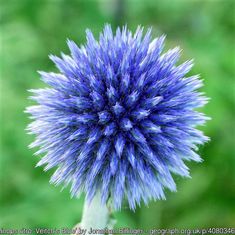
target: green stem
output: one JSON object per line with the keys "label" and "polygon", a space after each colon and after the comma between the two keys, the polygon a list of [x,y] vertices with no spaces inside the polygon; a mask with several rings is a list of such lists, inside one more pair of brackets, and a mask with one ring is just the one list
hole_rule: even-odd
{"label": "green stem", "polygon": [[106,205],[102,205],[101,203],[100,196],[98,193],[89,204],[87,201],[85,201],[82,218],[80,225],[81,228],[84,229],[90,230],[90,228],[95,229],[103,229],[108,227],[110,218],[108,209]]}

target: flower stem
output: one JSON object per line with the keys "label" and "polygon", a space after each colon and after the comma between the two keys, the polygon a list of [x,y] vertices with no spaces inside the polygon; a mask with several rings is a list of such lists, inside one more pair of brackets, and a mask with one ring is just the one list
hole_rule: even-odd
{"label": "flower stem", "polygon": [[87,201],[85,201],[82,218],[80,225],[81,228],[84,229],[90,230],[90,228],[95,229],[104,229],[108,227],[109,225],[109,221],[110,217],[108,209],[106,205],[102,205],[101,203],[100,196],[98,193],[89,204]]}

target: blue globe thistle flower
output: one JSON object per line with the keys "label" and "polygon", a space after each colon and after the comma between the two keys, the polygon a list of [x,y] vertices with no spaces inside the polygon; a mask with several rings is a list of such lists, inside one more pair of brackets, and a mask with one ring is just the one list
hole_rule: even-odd
{"label": "blue globe thistle flower", "polygon": [[45,170],[57,167],[49,182],[57,185],[62,183],[66,185],[71,184],[71,195],[76,196],[85,191],[87,200],[91,201],[96,193],[101,193],[102,204],[111,199],[114,209],[120,209],[124,198],[128,199],[129,207],[133,210],[142,200],[147,204],[150,199],[165,199],[164,190],[176,191],[176,186],[172,177],[172,173],[185,177],[189,177],[189,170],[185,164],[185,160],[201,161],[200,156],[195,153],[198,144],[202,144],[208,140],[201,131],[194,128],[202,124],[209,118],[194,110],[208,102],[203,93],[196,91],[203,85],[198,76],[185,77],[192,67],[192,60],[176,66],[180,56],[180,51],[178,47],[163,53],[165,35],[151,41],[151,32],[150,28],[144,36],[142,27],[138,27],[134,35],[125,27],[117,29],[115,36],[110,26],[106,25],[97,42],[90,31],[86,31],[87,43],[79,48],[73,41],[68,40],[68,45],[71,52],[70,56],[62,53],[61,58],[54,56],[49,56],[61,73],[53,73],[39,72],[43,81],[48,84],[51,88],[32,90],[33,94],[32,99],[36,101],[38,105],[27,107],[27,111],[34,120],[28,127],[30,133],[36,134],[36,141],[32,143],[30,147],[41,147],[35,154],[45,154],[36,166],[46,165]]}

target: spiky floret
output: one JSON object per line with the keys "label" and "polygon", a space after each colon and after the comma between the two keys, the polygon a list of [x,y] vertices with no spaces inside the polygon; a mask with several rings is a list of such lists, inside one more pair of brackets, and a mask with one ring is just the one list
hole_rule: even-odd
{"label": "spiky floret", "polygon": [[180,48],[175,48],[162,54],[165,36],[158,37],[151,42],[151,29],[143,37],[143,28],[138,27],[134,35],[124,27],[117,30],[114,36],[110,26],[106,25],[97,42],[94,38],[91,31],[87,30],[87,43],[79,48],[73,41],[68,40],[68,45],[71,52],[70,56],[62,54],[62,58],[50,56],[51,60],[55,63],[61,73],[52,73],[40,72],[41,79],[52,88],[31,90],[32,98],[39,104],[26,108],[34,120],[28,127],[30,133],[36,134],[36,139],[30,147],[41,147],[35,154],[45,154],[36,166],[45,165],[45,170],[58,167],[51,178],[51,182],[57,185],[62,183],[66,185],[71,183],[71,193],[73,197],[81,192],[85,192],[87,199],[91,200],[98,191],[104,204],[110,198],[115,209],[121,209],[123,198],[127,198],[130,208],[134,209],[142,200],[146,203],[152,199],[164,199],[164,188],[173,191],[177,190],[171,172],[189,178],[189,170],[183,160],[201,161],[200,157],[195,153],[198,144],[202,144],[209,139],[194,127],[203,124],[208,118],[193,109],[203,106],[208,100],[202,93],[197,91],[202,85],[202,81],[196,76],[185,77],[192,67],[192,60],[176,66],[180,56]]}

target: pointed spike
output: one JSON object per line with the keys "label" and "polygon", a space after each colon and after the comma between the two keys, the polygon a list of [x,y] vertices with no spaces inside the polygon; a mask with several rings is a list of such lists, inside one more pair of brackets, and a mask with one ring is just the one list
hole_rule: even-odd
{"label": "pointed spike", "polygon": [[128,107],[130,107],[135,104],[139,97],[139,92],[138,91],[134,91],[129,95],[128,95],[126,100],[125,103]]}
{"label": "pointed spike", "polygon": [[104,158],[108,151],[110,146],[110,142],[106,139],[104,139],[101,143],[99,148],[97,152],[97,160],[100,160]]}
{"label": "pointed spike", "polygon": [[103,96],[97,92],[96,91],[92,91],[91,96],[92,99],[94,104],[94,107],[99,107],[97,108],[101,109],[103,108],[105,103],[104,100]]}
{"label": "pointed spike", "polygon": [[128,91],[128,90],[130,83],[130,76],[129,74],[125,74],[121,79],[120,84],[120,91],[122,94],[126,94]]}
{"label": "pointed spike", "polygon": [[99,140],[101,136],[101,130],[98,128],[94,128],[96,129],[92,129],[89,135],[87,142],[87,144],[91,145],[92,144],[93,144]]}
{"label": "pointed spike", "polygon": [[132,128],[130,132],[130,138],[134,141],[141,144],[141,143],[145,143],[147,142],[145,137],[138,128]]}
{"label": "pointed spike", "polygon": [[140,120],[144,119],[149,116],[150,112],[150,110],[148,110],[140,108],[140,109],[133,111],[131,114],[132,117],[138,120]]}
{"label": "pointed spike", "polygon": [[110,166],[110,170],[112,175],[115,175],[118,168],[119,162],[118,156],[117,155],[115,151],[111,154]]}
{"label": "pointed spike", "polygon": [[119,135],[118,136],[115,142],[115,146],[116,152],[119,158],[121,158],[125,144],[125,140],[123,136],[121,134]]}
{"label": "pointed spike", "polygon": [[148,120],[145,120],[141,122],[141,126],[143,127],[144,132],[148,133],[157,134],[162,132],[161,129],[161,127],[156,125],[152,122]]}
{"label": "pointed spike", "polygon": [[108,98],[111,103],[115,103],[117,99],[118,96],[116,91],[113,86],[110,86],[107,90],[107,92],[106,93]]}
{"label": "pointed spike", "polygon": [[165,35],[160,36],[162,37],[156,38],[149,44],[148,54],[149,53],[153,53],[153,52],[158,55],[160,54],[163,49],[164,43],[164,41],[166,37]]}
{"label": "pointed spike", "polygon": [[111,123],[105,127],[104,131],[104,135],[106,136],[110,136],[115,133],[116,129],[116,124],[113,122]]}
{"label": "pointed spike", "polygon": [[126,149],[127,153],[127,156],[128,160],[130,163],[133,169],[137,168],[136,167],[136,162],[135,151],[134,146],[133,144],[129,144]]}
{"label": "pointed spike", "polygon": [[145,99],[141,104],[142,104],[142,107],[149,109],[153,108],[154,107],[158,104],[163,100],[163,97],[161,96],[156,96],[154,97]]}
{"label": "pointed spike", "polygon": [[87,124],[88,123],[93,123],[97,121],[97,119],[96,115],[87,113],[81,115],[79,115],[74,119],[79,123]]}
{"label": "pointed spike", "polygon": [[103,124],[107,123],[111,118],[111,114],[107,111],[102,111],[98,113],[99,118],[99,122]]}
{"label": "pointed spike", "polygon": [[120,122],[121,128],[125,131],[129,131],[133,126],[132,122],[127,118],[123,118]]}
{"label": "pointed spike", "polygon": [[120,104],[119,102],[115,102],[117,103],[113,106],[112,107],[113,111],[116,116],[120,116],[125,110]]}

